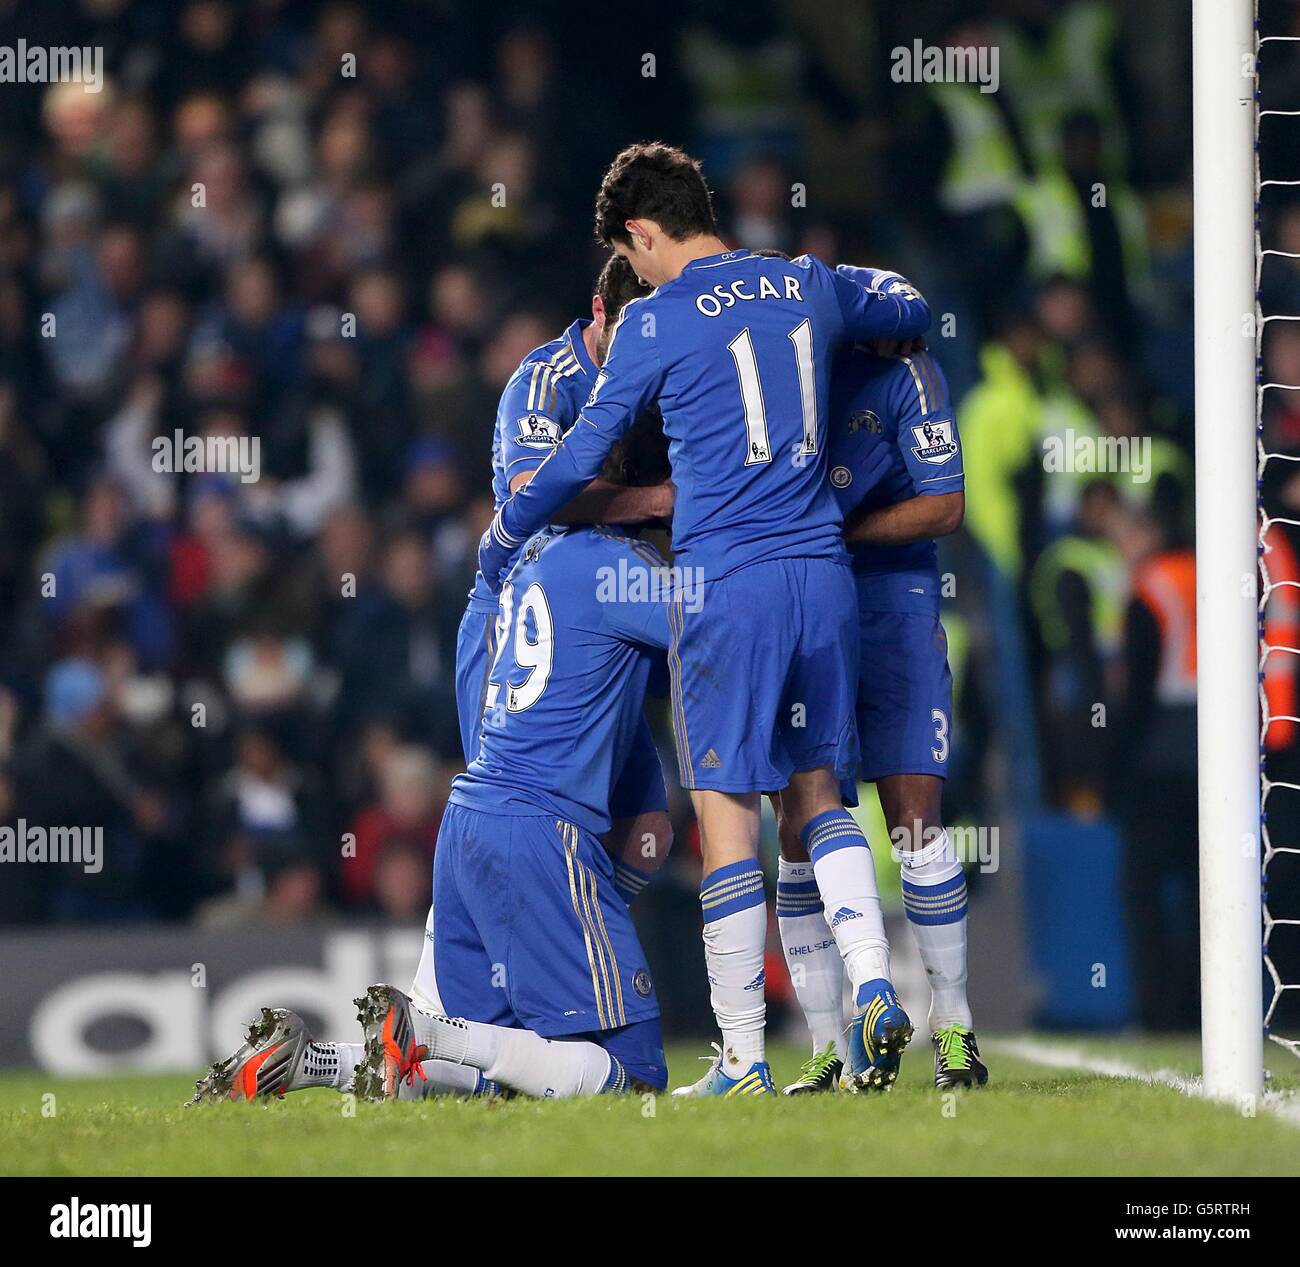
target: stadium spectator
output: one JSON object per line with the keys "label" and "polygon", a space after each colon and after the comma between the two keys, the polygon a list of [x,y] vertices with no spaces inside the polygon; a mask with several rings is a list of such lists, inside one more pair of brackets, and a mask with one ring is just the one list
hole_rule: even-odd
{"label": "stadium spectator", "polygon": [[245,725],[235,739],[235,759],[230,769],[216,779],[205,795],[202,816],[205,849],[203,857],[211,869],[205,879],[207,889],[260,899],[267,891],[269,874],[287,864],[321,866],[336,854],[326,833],[329,810],[324,787],[316,772],[291,761],[271,729],[265,726]]}
{"label": "stadium spectator", "polygon": [[350,828],[355,840],[355,855],[343,871],[343,892],[349,904],[362,909],[376,904],[389,911],[399,903],[395,890],[398,875],[410,876],[409,856],[412,852],[422,861],[414,886],[416,899],[409,914],[422,918],[428,905],[430,867],[449,784],[432,755],[425,749],[411,746],[392,749],[383,758],[378,772],[379,801],[360,810]]}
{"label": "stadium spectator", "polygon": [[39,908],[51,921],[92,922],[146,919],[159,913],[156,892],[170,823],[167,806],[160,790],[143,782],[138,754],[132,752],[108,674],[93,660],[77,658],[56,662],[45,679],[43,724],[15,749],[10,767],[12,816],[49,830],[65,828],[102,832],[99,868],[92,871],[77,861],[65,861],[42,869],[34,882],[39,891]]}
{"label": "stadium spectator", "polygon": [[1122,653],[1124,681],[1114,726],[1113,803],[1124,826],[1127,913],[1136,971],[1139,1021],[1150,1030],[1189,1030],[1197,1025],[1199,1010],[1195,677],[1196,651],[1195,560],[1179,525],[1146,510],[1134,513],[1121,539],[1134,569],[1133,592],[1125,618]]}

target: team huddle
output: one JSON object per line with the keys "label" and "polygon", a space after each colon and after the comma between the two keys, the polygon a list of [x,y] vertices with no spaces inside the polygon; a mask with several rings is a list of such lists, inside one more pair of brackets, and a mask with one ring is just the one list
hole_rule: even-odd
{"label": "team huddle", "polygon": [[[238,1051],[199,1082],[194,1100],[247,1099],[322,1085],[373,1099],[493,1093],[561,1097],[668,1088],[655,985],[628,909],[672,848],[665,778],[645,713],[646,694],[668,696],[680,786],[688,792],[700,830],[704,959],[720,1039],[705,1076],[672,1094],[693,1097],[775,1094],[765,1051],[766,895],[758,851],[763,796],[771,797],[781,842],[775,911],[792,983],[812,1038],[812,1055],[786,1094],[889,1089],[914,1029],[891,984],[890,953],[870,846],[852,814],[858,781],[875,783],[901,871],[904,902],[931,988],[930,1026],[936,1087],[975,1086],[986,1082],[966,995],[966,885],[940,809],[951,744],[952,684],[940,611],[936,538],[957,529],[963,516],[963,453],[943,373],[923,344],[931,313],[925,299],[897,273],[726,247],[698,163],[676,148],[652,142],[624,149],[605,174],[596,203],[596,235],[612,253],[596,285],[591,315],[523,359],[500,400],[492,445],[494,514],[457,645],[456,690],[467,771],[455,780],[439,833],[424,952],[409,992],[376,984],[358,1001],[362,1043],[317,1042],[292,1010],[265,1009]],[[671,561],[650,539],[671,532]]]}

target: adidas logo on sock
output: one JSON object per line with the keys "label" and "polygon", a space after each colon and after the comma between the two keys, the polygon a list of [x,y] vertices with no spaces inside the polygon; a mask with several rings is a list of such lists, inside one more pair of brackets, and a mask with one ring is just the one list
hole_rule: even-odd
{"label": "adidas logo on sock", "polygon": [[744,987],[744,991],[752,991],[762,989],[765,984],[765,969],[759,971],[759,974],[749,984]]}
{"label": "adidas logo on sock", "polygon": [[846,907],[841,907],[835,914],[831,922],[832,929],[844,922],[862,917],[861,913]]}
{"label": "adidas logo on sock", "polygon": [[715,750],[710,748],[700,762],[701,769],[718,769],[722,767],[722,763]]}

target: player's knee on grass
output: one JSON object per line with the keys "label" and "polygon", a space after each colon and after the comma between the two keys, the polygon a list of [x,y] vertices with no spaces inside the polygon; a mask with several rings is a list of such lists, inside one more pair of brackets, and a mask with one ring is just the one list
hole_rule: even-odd
{"label": "player's knee on grass", "polygon": [[627,1083],[623,1090],[643,1092],[647,1091],[660,1092],[666,1089],[668,1078],[660,1018],[655,1016],[610,1031],[580,1036],[598,1044],[620,1063],[627,1077]]}
{"label": "player's knee on grass", "polygon": [[929,843],[943,830],[942,815],[942,796],[943,780],[931,775],[909,774],[883,777],[876,783],[880,801],[892,843],[901,850],[922,848]]}

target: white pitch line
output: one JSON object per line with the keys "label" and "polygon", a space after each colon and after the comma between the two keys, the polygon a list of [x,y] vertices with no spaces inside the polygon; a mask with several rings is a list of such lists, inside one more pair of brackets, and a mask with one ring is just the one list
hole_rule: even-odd
{"label": "white pitch line", "polygon": [[[1092,1055],[1080,1048],[1046,1043],[1031,1039],[997,1040],[989,1045],[994,1049],[1019,1059],[1051,1068],[1091,1073],[1120,1080],[1128,1080],[1150,1085],[1167,1087],[1194,1098],[1207,1098],[1199,1076],[1188,1076],[1166,1068],[1147,1070],[1120,1060]],[[1300,1127],[1300,1101],[1294,1092],[1265,1091],[1261,1105],[1266,1111],[1293,1126]]]}

